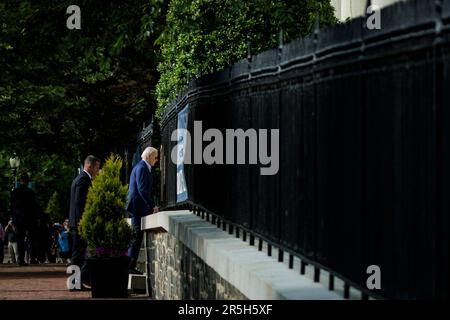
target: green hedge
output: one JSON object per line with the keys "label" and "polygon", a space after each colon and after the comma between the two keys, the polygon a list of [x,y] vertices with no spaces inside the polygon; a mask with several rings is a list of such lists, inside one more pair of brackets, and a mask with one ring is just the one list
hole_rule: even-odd
{"label": "green hedge", "polygon": [[253,55],[278,45],[281,29],[283,36],[283,41],[288,42],[300,36],[304,36],[313,32],[317,14],[320,13],[320,26],[328,26],[336,22],[333,8],[328,0],[305,0],[285,1],[249,0],[251,1],[233,0],[216,1],[206,0],[172,0],[169,5],[166,28],[158,40],[161,46],[161,61],[158,67],[161,76],[156,91],[158,103],[157,118],[160,118],[165,106],[175,97],[177,93],[190,79],[219,70],[246,56],[249,44]]}

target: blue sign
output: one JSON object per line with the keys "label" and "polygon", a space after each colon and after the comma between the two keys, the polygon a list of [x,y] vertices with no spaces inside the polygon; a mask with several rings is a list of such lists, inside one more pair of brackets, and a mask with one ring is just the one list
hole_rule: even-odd
{"label": "blue sign", "polygon": [[178,129],[177,134],[177,202],[181,202],[188,199],[188,193],[187,188],[184,171],[184,162],[186,150],[186,136],[188,116],[188,112],[189,104],[178,114],[177,129]]}

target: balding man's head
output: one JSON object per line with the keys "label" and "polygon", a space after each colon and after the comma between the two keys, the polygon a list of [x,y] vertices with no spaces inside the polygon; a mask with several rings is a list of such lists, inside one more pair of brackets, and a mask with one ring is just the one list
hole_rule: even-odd
{"label": "balding man's head", "polygon": [[152,147],[147,147],[142,153],[141,158],[146,161],[152,166],[154,166],[157,161],[158,157],[158,150]]}

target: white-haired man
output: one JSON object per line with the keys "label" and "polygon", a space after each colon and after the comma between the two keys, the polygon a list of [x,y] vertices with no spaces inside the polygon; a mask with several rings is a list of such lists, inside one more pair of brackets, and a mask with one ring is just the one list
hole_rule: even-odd
{"label": "white-haired man", "polygon": [[129,189],[127,197],[127,211],[131,213],[133,230],[134,232],[133,241],[129,250],[129,256],[131,257],[130,268],[130,273],[139,273],[135,268],[143,237],[143,233],[141,229],[141,217],[158,212],[158,207],[156,207],[151,195],[153,182],[152,176],[151,172],[157,161],[158,157],[158,150],[152,147],[147,147],[143,152],[141,156],[142,160],[135,165],[131,173],[130,180]]}

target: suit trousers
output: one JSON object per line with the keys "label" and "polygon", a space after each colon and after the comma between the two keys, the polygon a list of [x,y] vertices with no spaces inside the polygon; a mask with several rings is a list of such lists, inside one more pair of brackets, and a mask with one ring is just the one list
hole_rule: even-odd
{"label": "suit trousers", "polygon": [[86,242],[82,239],[77,230],[72,229],[70,232],[72,240],[72,248],[71,265],[76,265],[80,268],[81,274],[81,282],[90,285],[90,275],[86,261],[86,257],[87,247]]}
{"label": "suit trousers", "polygon": [[140,249],[142,244],[143,236],[143,231],[141,230],[141,226],[137,224],[133,224],[133,238],[128,254],[131,259],[131,268],[135,268],[136,262],[139,255]]}

